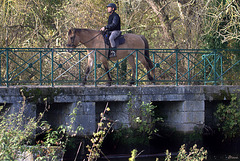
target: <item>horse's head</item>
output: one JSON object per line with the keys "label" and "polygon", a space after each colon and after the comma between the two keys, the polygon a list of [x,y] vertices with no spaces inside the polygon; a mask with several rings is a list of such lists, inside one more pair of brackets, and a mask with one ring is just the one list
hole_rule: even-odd
{"label": "horse's head", "polygon": [[68,32],[68,37],[67,46],[68,48],[72,48],[72,49],[67,50],[70,52],[72,52],[73,48],[74,48],[76,48],[79,42],[77,42],[76,37],[76,29],[70,29]]}

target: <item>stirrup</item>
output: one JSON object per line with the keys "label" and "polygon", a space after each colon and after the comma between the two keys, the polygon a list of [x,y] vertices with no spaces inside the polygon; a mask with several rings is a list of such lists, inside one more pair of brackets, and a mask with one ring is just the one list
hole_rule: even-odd
{"label": "stirrup", "polygon": [[109,58],[114,57],[116,57],[116,52],[115,51],[111,51],[109,57]]}

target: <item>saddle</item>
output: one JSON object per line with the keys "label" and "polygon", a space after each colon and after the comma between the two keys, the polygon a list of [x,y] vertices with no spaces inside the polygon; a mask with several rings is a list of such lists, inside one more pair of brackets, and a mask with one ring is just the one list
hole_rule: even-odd
{"label": "saddle", "polygon": [[[106,45],[110,46],[109,47],[108,56],[111,51],[111,47],[112,49],[109,39],[111,32],[106,32],[104,33],[103,34],[104,40]],[[124,34],[123,36],[122,33],[115,39],[116,47],[118,47],[120,45],[124,44],[125,42]]]}

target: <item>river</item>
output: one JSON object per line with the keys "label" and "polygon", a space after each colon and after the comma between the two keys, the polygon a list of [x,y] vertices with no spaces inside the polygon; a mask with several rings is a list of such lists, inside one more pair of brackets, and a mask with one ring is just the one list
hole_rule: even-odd
{"label": "river", "polygon": [[[207,161],[240,161],[240,159],[238,157],[229,155],[230,156],[212,156],[208,157]],[[118,155],[114,156],[107,156],[108,159],[104,158],[99,159],[98,161],[128,161],[128,158],[131,156],[125,155]],[[141,155],[135,159],[137,160],[135,161],[156,161],[156,158],[160,159],[158,160],[160,161],[164,161],[165,159],[165,157],[161,155],[160,157],[152,157],[142,156]],[[174,161],[176,156],[172,156],[172,161]]]}

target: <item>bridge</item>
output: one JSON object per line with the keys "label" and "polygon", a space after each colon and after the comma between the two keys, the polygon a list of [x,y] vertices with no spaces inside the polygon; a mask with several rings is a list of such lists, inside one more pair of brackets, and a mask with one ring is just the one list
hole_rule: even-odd
{"label": "bridge", "polygon": [[[62,124],[67,124],[71,118],[69,115],[74,108],[78,108],[76,125],[83,125],[85,134],[91,134],[96,129],[97,119],[108,101],[111,110],[107,116],[112,120],[118,120],[119,124],[130,124],[130,114],[127,108],[128,101],[133,98],[135,101],[133,105],[137,107],[143,102],[151,102],[159,108],[161,113],[167,116],[164,124],[177,129],[177,131],[188,132],[193,131],[194,127],[203,127],[207,120],[211,122],[210,116],[213,112],[213,104],[210,102],[230,100],[231,94],[238,93],[240,88],[239,83],[240,52],[236,50],[170,50],[150,49],[150,58],[154,65],[155,73],[155,85],[150,85],[147,79],[147,70],[145,72],[136,58],[136,65],[137,73],[135,77],[135,86],[130,87],[126,85],[130,78],[130,69],[125,61],[127,57],[121,61],[111,62],[109,71],[102,70],[102,63],[95,61],[93,70],[91,70],[87,85],[83,87],[79,86],[82,80],[84,73],[88,54],[86,49],[77,49],[71,54],[64,49],[21,49],[8,48],[4,49],[0,49],[0,103],[12,108],[9,113],[15,113],[22,105],[19,101],[23,100],[20,90],[24,90],[26,96],[32,96],[26,102],[28,109],[25,113],[27,116],[34,117],[44,109],[44,107],[40,100],[45,97],[49,98],[49,102],[51,107],[45,118],[50,124],[57,127]],[[114,85],[110,87],[103,86],[107,72],[111,72],[113,79]],[[92,49],[92,54],[96,54],[100,49]],[[133,50],[132,54],[142,54],[137,50]]]}
{"label": "bridge", "polygon": [[134,101],[133,106],[138,108],[143,101],[147,103],[152,102],[156,105],[162,115],[166,115],[164,124],[176,129],[177,131],[186,132],[190,132],[194,130],[194,127],[198,127],[202,128],[205,124],[211,123],[211,118],[217,102],[228,101],[230,100],[232,94],[239,94],[240,86],[187,86],[172,86],[151,85],[146,86],[133,87],[125,86],[114,86],[110,87],[100,86],[99,87],[91,86],[82,87],[76,86],[57,86],[53,87],[43,86],[22,86],[0,87],[0,103],[12,108],[9,113],[17,112],[22,105],[23,98],[19,90],[23,90],[26,96],[30,98],[26,100],[25,115],[31,117],[35,117],[46,108],[40,101],[40,99],[47,97],[51,106],[49,110],[45,115],[44,119],[48,121],[52,126],[57,127],[69,123],[71,118],[70,114],[76,106],[78,110],[76,120],[75,128],[79,125],[83,126],[84,130],[84,134],[91,134],[95,131],[100,113],[103,112],[107,102],[111,110],[106,116],[111,120],[118,120],[117,126],[130,125],[130,117],[131,113],[128,110],[128,103],[130,99]]}

